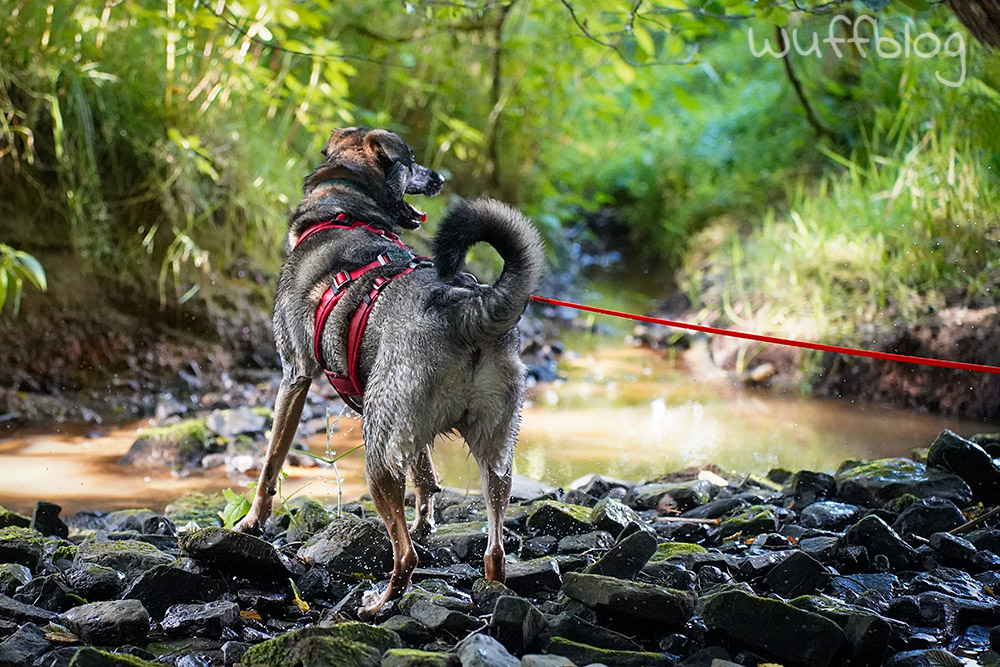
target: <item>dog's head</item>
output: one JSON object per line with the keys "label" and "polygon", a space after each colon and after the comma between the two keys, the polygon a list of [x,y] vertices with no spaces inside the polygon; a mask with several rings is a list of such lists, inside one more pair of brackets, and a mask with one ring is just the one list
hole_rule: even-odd
{"label": "dog's head", "polygon": [[353,127],[334,131],[322,150],[325,159],[323,165],[307,178],[304,187],[306,195],[325,181],[334,180],[348,181],[375,201],[401,228],[416,229],[426,218],[425,214],[403,200],[406,194],[433,196],[440,192],[444,179],[440,174],[417,163],[413,151],[407,143],[395,133],[384,130],[372,130],[362,127]]}

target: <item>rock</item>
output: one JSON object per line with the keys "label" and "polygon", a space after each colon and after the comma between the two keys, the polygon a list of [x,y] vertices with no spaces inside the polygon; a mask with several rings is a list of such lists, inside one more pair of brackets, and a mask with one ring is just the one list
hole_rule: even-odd
{"label": "rock", "polygon": [[2,563],[0,566],[0,594],[6,595],[10,595],[18,588],[31,580],[31,571],[23,565],[14,563]]}
{"label": "rock", "polygon": [[678,665],[678,667],[731,667],[734,663],[730,662],[730,653],[720,646],[711,646],[700,650],[689,656]]}
{"label": "rock", "polygon": [[69,667],[162,667],[161,663],[153,662],[130,655],[104,651],[89,647],[80,648],[69,663]]}
{"label": "rock", "polygon": [[562,578],[559,563],[553,558],[541,558],[522,562],[508,562],[506,569],[506,579],[505,584],[514,591],[522,595],[531,595],[543,590],[558,590],[562,584]]}
{"label": "rock", "polygon": [[565,554],[577,554],[595,550],[605,550],[611,547],[614,543],[614,539],[610,533],[600,530],[580,535],[573,535],[562,538],[558,543],[558,552]]}
{"label": "rock", "polygon": [[360,573],[381,575],[392,569],[392,545],[383,526],[375,520],[361,520],[348,515],[333,521],[303,545],[297,553],[298,557],[311,565],[322,567],[331,573]]}
{"label": "rock", "polygon": [[511,486],[510,497],[514,500],[533,500],[545,496],[549,496],[553,494],[558,490],[555,487],[519,474],[515,473],[511,475]]}
{"label": "rock", "polygon": [[193,526],[195,530],[215,526],[222,526],[222,521],[219,513],[223,511],[228,503],[221,494],[208,495],[201,493],[190,493],[167,505],[164,511],[164,516],[179,527]]}
{"label": "rock", "polygon": [[150,629],[150,618],[146,609],[137,600],[119,600],[115,601],[88,603],[72,609],[59,616],[59,622],[81,637],[87,643],[102,645],[118,645],[139,642],[146,638]]}
{"label": "rock", "polygon": [[599,530],[606,531],[617,537],[625,528],[634,523],[639,525],[643,523],[637,513],[619,500],[612,498],[603,498],[591,509],[591,523]]}
{"label": "rock", "polygon": [[767,584],[773,592],[785,598],[795,597],[813,592],[823,587],[830,580],[830,572],[816,559],[801,551],[796,551],[772,569],[766,576]]}
{"label": "rock", "polygon": [[842,626],[849,645],[851,649],[852,658],[851,663],[852,667],[880,667],[887,651],[892,630],[889,622],[882,618],[873,614],[852,614]]}
{"label": "rock", "polygon": [[850,467],[842,467],[835,476],[837,480],[839,495],[848,502],[869,506],[886,503],[908,493],[921,499],[934,496],[947,499],[960,506],[967,506],[972,500],[972,491],[963,479],[955,475],[903,458],[888,458]]}
{"label": "rock", "polygon": [[390,649],[381,657],[381,667],[453,667],[456,663],[454,657],[448,653],[432,652],[410,649]]}
{"label": "rock", "polygon": [[780,601],[762,598],[740,591],[729,591],[712,594],[704,600],[704,618],[708,627],[732,639],[765,651],[794,664],[821,667],[844,663],[841,652],[846,644],[846,637],[837,624],[819,615],[804,611]]}
{"label": "rock", "polygon": [[5,595],[0,595],[0,619],[8,619],[17,622],[31,622],[39,624],[45,624],[54,620],[57,618],[57,614],[33,605],[23,603]]}
{"label": "rock", "polygon": [[50,575],[36,578],[19,589],[14,596],[16,600],[41,607],[54,612],[62,612],[77,604],[78,600],[72,598],[72,592],[62,575]]}
{"label": "rock", "polygon": [[218,639],[222,636],[225,629],[233,627],[239,618],[239,606],[234,602],[220,601],[201,604],[176,604],[168,608],[161,624],[164,631],[169,635],[181,637],[194,636],[200,636]]}
{"label": "rock", "polygon": [[381,624],[380,627],[393,631],[398,635],[405,644],[412,645],[423,645],[429,643],[434,640],[434,635],[423,625],[411,617],[406,615],[397,615],[391,617]]}
{"label": "rock", "polygon": [[592,663],[611,665],[618,667],[673,667],[676,663],[674,657],[662,653],[621,651],[603,649],[558,637],[549,641],[545,648],[547,652],[563,656],[578,664],[586,665]]}
{"label": "rock", "polygon": [[[466,522],[438,525],[434,532],[428,535],[424,541],[424,545],[430,549],[450,548],[461,561],[481,561],[484,555],[488,541],[488,537],[486,532],[487,526],[485,521]],[[517,552],[521,546],[519,538],[513,535],[504,535],[504,548],[510,552]]]}
{"label": "rock", "polygon": [[477,633],[466,638],[455,647],[455,652],[458,657],[462,667],[520,667],[520,660],[510,654],[501,643],[487,635]]}
{"label": "rock", "polygon": [[709,553],[706,548],[700,545],[681,542],[662,542],[657,545],[656,549],[646,565],[643,569],[651,574],[656,574],[658,566],[666,564],[673,560],[683,563],[696,556],[705,555]]}
{"label": "rock", "polygon": [[105,525],[109,531],[133,531],[145,535],[176,535],[176,529],[170,520],[148,509],[131,509],[127,510],[121,510],[109,513],[104,519]]}
{"label": "rock", "polygon": [[605,576],[569,572],[563,578],[563,592],[570,598],[576,600],[595,610],[615,617],[628,619],[641,624],[655,623],[658,628],[683,625],[694,612],[695,597],[689,593],[678,591],[655,585],[632,582]]}
{"label": "rock", "polygon": [[806,507],[816,502],[828,499],[836,494],[836,480],[829,474],[803,470],[793,474],[790,482],[792,498],[796,507]]}
{"label": "rock", "polygon": [[137,438],[128,451],[119,461],[119,465],[143,468],[167,468],[197,465],[203,456],[210,451],[209,447],[214,440],[214,436],[206,427],[204,418],[186,420],[173,424],[157,427],[140,429],[137,433]]}
{"label": "rock", "polygon": [[902,652],[892,656],[884,663],[885,667],[963,667],[964,663],[951,653],[941,649],[927,649]]}
{"label": "rock", "polygon": [[657,509],[683,512],[707,503],[718,490],[716,486],[705,480],[694,480],[685,482],[653,482],[637,486],[630,491],[625,501],[629,506],[639,509]]}
{"label": "rock", "polygon": [[586,568],[583,573],[614,577],[622,579],[634,579],[650,559],[656,551],[657,547],[656,539],[647,532],[640,530],[626,537],[613,547],[601,558]]}
{"label": "rock", "polygon": [[964,523],[965,519],[959,508],[952,501],[941,498],[924,498],[911,503],[895,520],[892,527],[896,532],[902,535],[918,535],[922,537],[927,537],[936,532],[946,532]]}
{"label": "rock", "polygon": [[245,579],[273,582],[283,582],[289,578],[289,571],[285,563],[271,544],[254,536],[221,528],[212,527],[203,529],[183,536],[179,541],[181,551],[195,560],[205,563],[225,573]]}
{"label": "rock", "polygon": [[288,542],[298,542],[306,540],[321,530],[333,520],[335,515],[321,503],[310,498],[306,498],[295,512],[288,528],[287,538]]}
{"label": "rock", "polygon": [[29,527],[30,528],[45,536],[54,536],[63,539],[68,538],[68,527],[59,517],[62,507],[57,504],[49,501],[41,500],[35,503],[32,518]]}
{"label": "rock", "polygon": [[1000,464],[981,446],[956,434],[946,428],[937,437],[928,450],[927,459],[928,465],[936,466],[957,474],[969,485],[976,500],[991,505],[1000,504]]}
{"label": "rock", "polygon": [[512,653],[518,654],[530,647],[546,625],[546,621],[539,610],[524,598],[509,596],[502,596],[497,601],[490,621],[489,630],[491,635],[499,641]]}
{"label": "rock", "polygon": [[742,497],[728,497],[726,498],[717,498],[705,504],[682,513],[680,516],[684,518],[709,519],[716,519],[728,516],[752,504]]}
{"label": "rock", "polygon": [[556,636],[595,646],[614,650],[633,651],[641,650],[641,646],[629,637],[608,629],[567,612],[563,612],[558,614],[546,616],[547,625],[542,631],[538,639],[538,644],[543,645]]}
{"label": "rock", "polygon": [[119,540],[98,542],[88,539],[78,547],[72,566],[81,570],[91,563],[120,571],[124,574],[126,581],[131,581],[147,570],[157,566],[172,563],[174,558],[146,542],[135,540]]}
{"label": "rock", "polygon": [[240,641],[226,641],[220,648],[222,656],[222,662],[226,665],[231,665],[240,662],[246,651],[250,648],[251,644]]}
{"label": "rock", "polygon": [[929,541],[929,546],[934,552],[936,560],[945,567],[969,568],[978,552],[975,546],[961,537],[944,532],[939,532],[931,535]]}
{"label": "rock", "polygon": [[256,413],[253,408],[245,405],[229,410],[214,410],[205,420],[205,427],[214,434],[227,439],[234,439],[237,435],[262,433],[266,427],[268,420],[265,416]]}
{"label": "rock", "polygon": [[337,626],[317,625],[294,630],[249,648],[241,660],[243,667],[283,667],[293,665],[305,667],[326,667],[332,665],[339,667],[379,667],[381,655],[387,650],[357,640],[358,631],[350,629],[346,630]]}
{"label": "rock", "polygon": [[542,534],[549,535],[558,539],[571,535],[581,534],[593,531],[593,525],[590,521],[591,510],[585,507],[563,503],[552,500],[543,500],[533,504],[532,508],[527,520],[527,528],[534,534]]}
{"label": "rock", "polygon": [[870,556],[884,555],[894,569],[904,569],[916,561],[916,551],[907,544],[880,518],[870,514],[847,530],[842,539],[842,544],[862,546],[866,548]]}
{"label": "rock", "polygon": [[112,568],[95,564],[88,564],[81,567],[72,567],[66,574],[67,582],[76,594],[90,601],[104,601],[117,598],[123,589],[125,582],[123,573]]}
{"label": "rock", "polygon": [[446,632],[456,636],[462,636],[482,626],[477,618],[461,612],[445,608],[425,599],[419,599],[409,608],[407,613],[413,618],[435,633]]}
{"label": "rock", "polygon": [[[471,597],[476,607],[483,613],[489,613],[494,609],[497,598],[504,596],[513,596],[517,594],[503,583],[497,581],[481,578],[475,581],[471,590]],[[555,588],[559,588],[558,584]]]}
{"label": "rock", "polygon": [[221,592],[218,583],[209,578],[172,565],[160,565],[145,572],[136,579],[124,594],[122,598],[139,600],[154,617],[160,617],[172,605],[188,602],[206,602],[215,599]]}
{"label": "rock", "polygon": [[531,559],[553,554],[557,552],[559,540],[546,534],[523,541],[521,555],[522,559]]}
{"label": "rock", "polygon": [[799,543],[799,547],[803,552],[812,556],[821,562],[827,562],[835,557],[839,549],[840,539],[834,536],[818,536],[802,539]]}
{"label": "rock", "polygon": [[819,501],[811,504],[802,510],[800,518],[801,524],[805,527],[833,531],[840,531],[852,524],[857,518],[861,509],[855,505],[831,501]]}
{"label": "rock", "polygon": [[749,506],[741,510],[736,514],[724,520],[720,526],[719,535],[724,538],[738,533],[742,536],[752,536],[764,533],[776,532],[783,524],[792,519],[794,515],[788,510],[768,504],[758,504]]}
{"label": "rock", "polygon": [[29,568],[36,568],[44,552],[44,541],[41,534],[29,528],[12,526],[0,529],[0,562],[20,564]]}
{"label": "rock", "polygon": [[521,667],[577,667],[575,663],[568,658],[562,656],[546,654],[529,654],[523,656],[521,660]]}
{"label": "rock", "polygon": [[30,525],[30,518],[0,506],[0,529],[6,528],[11,526],[23,528],[28,528]]}
{"label": "rock", "polygon": [[36,624],[28,622],[24,624],[15,632],[0,643],[0,665],[7,667],[30,667],[36,659],[52,648],[52,643],[45,638],[45,634]]}
{"label": "rock", "polygon": [[907,593],[916,594],[932,591],[955,597],[977,600],[984,600],[989,597],[989,593],[984,585],[965,572],[957,569],[941,567],[918,575],[908,582],[905,588]]}

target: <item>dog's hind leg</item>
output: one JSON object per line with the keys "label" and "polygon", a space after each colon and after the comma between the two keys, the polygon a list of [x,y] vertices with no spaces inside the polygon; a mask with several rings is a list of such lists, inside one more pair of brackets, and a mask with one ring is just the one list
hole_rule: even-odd
{"label": "dog's hind leg", "polygon": [[256,534],[261,534],[271,513],[273,498],[277,491],[276,484],[296,431],[311,381],[310,377],[301,376],[295,377],[287,369],[280,383],[274,409],[271,438],[268,445],[265,462],[260,475],[250,512],[233,528],[238,531]]}
{"label": "dog's hind leg", "polygon": [[430,453],[430,446],[424,446],[410,465],[410,473],[415,489],[415,518],[409,529],[410,534],[413,539],[419,540],[431,532],[434,527],[434,496],[440,489]]}
{"label": "dog's hind leg", "polygon": [[505,553],[503,543],[503,525],[505,513],[509,502],[511,483],[511,470],[509,462],[505,468],[497,469],[491,468],[481,469],[481,475],[486,504],[488,524],[488,542],[484,558],[484,574],[487,579],[503,582],[505,578]]}
{"label": "dog's hind leg", "polygon": [[[408,533],[404,507],[405,475],[392,469],[374,456],[366,456],[366,472],[369,490],[376,508],[384,522],[388,531],[393,550],[393,571],[387,588],[381,596],[366,594],[362,601],[363,606],[358,609],[359,616],[364,620],[371,620],[387,602],[402,595],[408,588],[412,574],[418,563],[418,557]],[[374,452],[378,448],[369,446],[365,452]]]}

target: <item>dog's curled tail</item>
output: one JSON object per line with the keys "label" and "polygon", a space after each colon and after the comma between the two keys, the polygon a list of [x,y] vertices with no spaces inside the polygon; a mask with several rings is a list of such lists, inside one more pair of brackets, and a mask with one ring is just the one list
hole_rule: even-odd
{"label": "dog's curled tail", "polygon": [[435,262],[439,276],[445,282],[451,282],[463,268],[467,251],[478,242],[486,242],[495,248],[505,263],[501,274],[492,286],[465,296],[455,302],[457,318],[456,323],[459,332],[471,340],[485,334],[500,337],[513,327],[523,312],[533,291],[537,288],[545,269],[545,258],[542,243],[538,233],[528,218],[516,210],[498,201],[486,198],[465,200],[448,212],[438,227],[434,240]]}

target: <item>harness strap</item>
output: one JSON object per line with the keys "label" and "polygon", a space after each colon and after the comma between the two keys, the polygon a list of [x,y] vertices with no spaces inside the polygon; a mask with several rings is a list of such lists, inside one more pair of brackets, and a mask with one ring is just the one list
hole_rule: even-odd
{"label": "harness strap", "polygon": [[346,215],[341,213],[332,221],[322,222],[307,229],[295,243],[296,248],[307,238],[324,229],[365,229],[389,240],[404,250],[410,263],[402,270],[389,276],[376,278],[370,291],[364,296],[351,317],[348,328],[346,344],[346,374],[329,370],[322,357],[321,341],[326,322],[333,309],[346,292],[346,287],[372,270],[403,258],[398,252],[381,254],[373,261],[352,271],[342,271],[335,276],[329,288],[324,292],[317,307],[314,328],[314,354],[328,380],[347,405],[358,412],[362,411],[363,387],[360,381],[359,367],[362,337],[375,301],[384,286],[394,279],[410,273],[419,267],[433,265],[429,258],[417,257],[399,240],[398,235],[382,230],[360,221],[348,224],[334,224],[340,222],[346,222]]}

